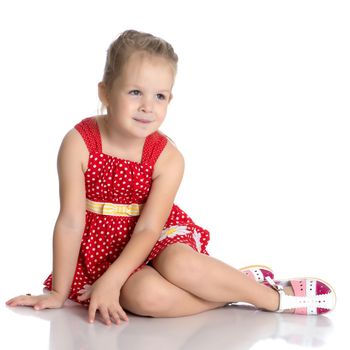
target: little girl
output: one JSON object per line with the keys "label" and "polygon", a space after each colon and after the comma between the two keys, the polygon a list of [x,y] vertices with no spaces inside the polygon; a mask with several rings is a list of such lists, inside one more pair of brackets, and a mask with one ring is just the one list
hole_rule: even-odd
{"label": "little girl", "polygon": [[190,217],[173,202],[185,171],[183,156],[169,138],[159,130],[171,100],[178,59],[171,45],[165,41],[150,34],[129,30],[122,33],[109,47],[103,78],[98,85],[99,98],[108,113],[81,120],[63,139],[58,156],[58,169],[60,189],[60,211],[54,228],[53,245],[53,272],[43,283],[50,292],[35,296],[29,294],[16,297],[6,303],[11,306],[26,305],[37,310],[62,307],[67,298],[88,306],[89,321],[93,322],[98,309],[107,325],[128,320],[124,309],[139,315],[158,317],[173,317],[189,315],[224,306],[233,302],[247,302],[263,310],[293,312],[297,314],[322,314],[335,307],[335,293],[327,283],[317,279],[301,278],[297,280],[276,281],[268,268],[258,266],[240,271],[209,255],[206,249],[210,236],[207,230],[195,224]]}

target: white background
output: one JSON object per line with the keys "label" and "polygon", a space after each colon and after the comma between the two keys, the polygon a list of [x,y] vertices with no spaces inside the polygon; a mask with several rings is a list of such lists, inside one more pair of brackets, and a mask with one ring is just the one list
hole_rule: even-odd
{"label": "white background", "polygon": [[100,105],[97,96],[97,84],[101,78],[108,44],[126,29],[135,29],[152,33],[169,41],[179,56],[179,66],[173,101],[161,130],[174,140],[186,160],[185,174],[175,202],[199,225],[210,230],[211,238],[208,248],[210,254],[236,267],[256,263],[273,266],[278,278],[314,275],[324,278],[337,287],[348,262],[348,245],[344,242],[349,233],[350,185],[349,152],[350,148],[349,97],[350,89],[349,6],[347,1],[191,1],[181,2],[155,1],[100,1],[13,1],[0,5],[1,60],[0,68],[1,128],[1,243],[0,250],[1,285],[7,285],[4,300],[13,294],[40,291],[42,282],[51,271],[51,243],[53,227],[59,210],[56,158],[61,141],[66,132],[82,119],[96,114]]}

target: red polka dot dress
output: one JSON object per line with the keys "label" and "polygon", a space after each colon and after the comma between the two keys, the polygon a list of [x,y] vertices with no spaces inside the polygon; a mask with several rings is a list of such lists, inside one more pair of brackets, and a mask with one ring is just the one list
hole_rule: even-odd
{"label": "red polka dot dress", "polygon": [[[98,125],[95,118],[91,117],[83,120],[74,127],[81,135],[89,151],[89,160],[87,169],[85,173],[85,185],[87,201],[86,222],[81,244],[78,260],[70,292],[69,299],[79,302],[77,299],[79,291],[92,284],[102,275],[117,258],[131,237],[133,230],[142,211],[142,206],[146,201],[149,194],[152,182],[152,174],[155,163],[168,141],[167,137],[157,131],[147,137],[144,144],[141,163],[107,155],[102,152],[102,143]],[[209,255],[206,249],[210,236],[208,231],[196,225],[188,215],[174,203],[171,212],[165,224],[158,240],[147,258],[131,275],[149,263],[168,245],[179,242],[187,244],[197,251],[204,254]],[[52,287],[52,274],[43,283],[50,291]],[[83,305],[89,302],[84,300]]]}

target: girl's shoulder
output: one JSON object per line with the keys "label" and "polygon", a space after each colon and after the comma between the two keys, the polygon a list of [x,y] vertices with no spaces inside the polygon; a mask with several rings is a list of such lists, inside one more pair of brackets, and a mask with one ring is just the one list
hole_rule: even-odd
{"label": "girl's shoulder", "polygon": [[67,132],[63,138],[62,143],[63,144],[68,147],[71,148],[71,147],[82,150],[84,149],[85,151],[86,147],[84,141],[79,132],[75,127],[73,127]]}
{"label": "girl's shoulder", "polygon": [[162,135],[167,138],[171,142],[167,142],[163,150],[156,161],[153,174],[153,178],[155,178],[165,171],[165,170],[171,168],[176,169],[182,173],[184,169],[184,158],[182,154],[173,141],[166,135],[158,131]]}
{"label": "girl's shoulder", "polygon": [[83,169],[87,169],[87,161],[89,157],[89,153],[87,149],[84,141],[79,132],[75,128],[71,128],[66,134],[63,138],[59,151],[58,157],[61,158],[69,159],[73,162],[80,163]]}

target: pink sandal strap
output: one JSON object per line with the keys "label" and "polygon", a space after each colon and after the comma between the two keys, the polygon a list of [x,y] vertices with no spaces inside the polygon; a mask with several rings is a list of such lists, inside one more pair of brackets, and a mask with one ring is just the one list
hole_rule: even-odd
{"label": "pink sandal strap", "polygon": [[260,283],[266,282],[266,277],[271,277],[269,278],[274,279],[274,274],[271,268],[268,267],[263,265],[253,265],[245,267],[238,269],[248,277]]}

